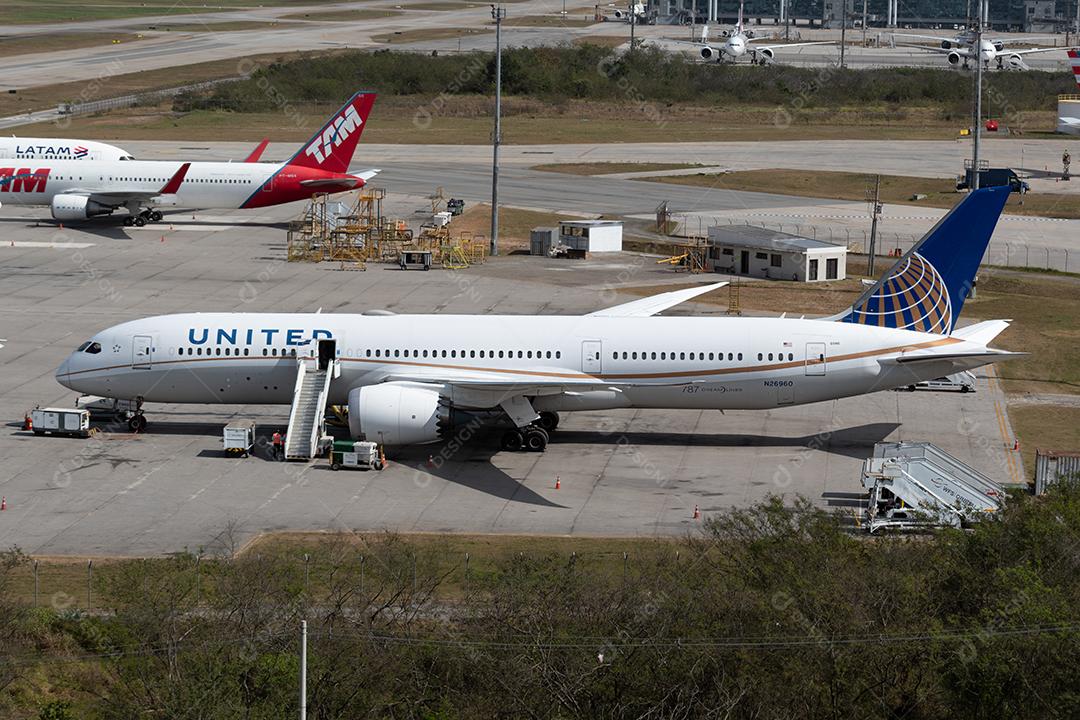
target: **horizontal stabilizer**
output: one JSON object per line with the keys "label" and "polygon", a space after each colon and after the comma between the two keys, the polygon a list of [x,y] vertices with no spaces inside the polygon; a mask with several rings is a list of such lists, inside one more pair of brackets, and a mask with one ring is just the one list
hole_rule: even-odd
{"label": "horizontal stabilizer", "polygon": [[718,282],[670,292],[662,293],[587,314],[590,317],[649,317],[708,292],[721,288],[729,284],[728,282]]}
{"label": "horizontal stabilizer", "polygon": [[892,362],[903,365],[919,363],[925,363],[946,361],[951,362],[964,362],[972,360],[991,361],[1010,359],[1028,356],[1030,353],[993,350],[979,351],[955,353],[931,353],[923,355],[915,355],[901,356],[882,362]]}
{"label": "horizontal stabilizer", "polygon": [[951,336],[982,345],[987,346],[1002,332],[1009,327],[1011,320],[989,320],[954,330]]}

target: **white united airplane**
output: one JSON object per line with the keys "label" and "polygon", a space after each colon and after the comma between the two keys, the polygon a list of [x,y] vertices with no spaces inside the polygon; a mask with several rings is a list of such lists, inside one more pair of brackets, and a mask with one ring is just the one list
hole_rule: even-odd
{"label": "white united airplane", "polygon": [[723,44],[714,45],[709,42],[709,29],[707,25],[703,26],[700,42],[691,43],[699,47],[699,53],[702,59],[707,61],[714,60],[719,63],[727,61],[735,61],[744,56],[749,55],[752,64],[767,65],[773,61],[776,51],[814,45],[833,45],[834,41],[818,41],[780,44],[769,46],[754,45],[755,40],[745,31],[743,19],[744,10],[743,3],[740,3],[737,22],[732,32],[724,34],[725,40]]}
{"label": "white united airplane", "polygon": [[64,221],[83,220],[125,208],[129,213],[124,219],[125,225],[141,225],[162,220],[161,206],[207,209],[257,208],[308,199],[315,193],[336,193],[358,188],[379,171],[373,170],[352,176],[347,171],[376,96],[364,91],[355,95],[286,163],[255,163],[265,146],[265,140],[244,163],[117,160],[44,160],[27,167],[0,164],[0,205],[50,206],[53,219]]}
{"label": "white united airplane", "polygon": [[94,141],[57,138],[39,138],[8,136],[0,138],[0,163],[4,160],[75,160],[128,161],[136,159],[124,149],[104,143]]}
{"label": "white united airplane", "polygon": [[[997,319],[958,329],[955,324],[1010,189],[1006,187],[975,190],[843,313],[826,319],[659,317],[659,312],[726,284],[718,283],[664,293],[581,316],[507,316],[197,313],[156,316],[124,323],[99,332],[80,345],[55,372],[60,384],[83,393],[126,400],[169,403],[290,404],[301,362],[331,368],[328,403],[347,406],[352,436],[400,446],[451,438],[463,419],[484,416],[514,425],[503,435],[503,448],[542,450],[558,422],[558,412],[623,408],[764,409],[829,400],[913,384],[1019,355],[987,347],[1009,322]],[[137,415],[131,427],[145,428],[145,418]]]}

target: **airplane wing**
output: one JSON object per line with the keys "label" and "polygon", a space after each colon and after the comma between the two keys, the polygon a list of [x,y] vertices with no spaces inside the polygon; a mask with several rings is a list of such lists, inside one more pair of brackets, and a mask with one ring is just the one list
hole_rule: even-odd
{"label": "airplane wing", "polygon": [[895,38],[908,38],[926,40],[931,40],[939,42],[947,42],[953,45],[962,45],[965,43],[960,43],[956,37],[949,38],[938,36],[931,36],[916,34],[907,34],[891,33],[891,36]]}
{"label": "airplane wing", "polygon": [[269,142],[269,137],[263,139],[244,161],[246,163],[255,163],[259,161]]}
{"label": "airplane wing", "polygon": [[90,187],[86,188],[77,188],[69,190],[66,194],[84,195],[101,204],[115,207],[131,201],[149,200],[164,195],[175,194],[179,189],[187,173],[191,163],[184,163],[159,191],[149,191],[142,189],[113,189],[103,190]]}
{"label": "airplane wing", "polygon": [[1002,51],[1000,55],[1017,55],[1021,56],[1029,54],[1051,52],[1060,50],[1064,51],[1080,49],[1080,46],[1070,46],[1068,47],[1036,48],[1017,50]]}
{"label": "airplane wing", "polygon": [[[836,41],[810,41],[812,42],[785,43],[776,45],[762,46],[754,45],[753,48],[759,51],[764,50],[769,50],[774,52],[778,50],[783,50],[789,48],[817,45],[836,45]],[[748,41],[752,43],[756,40],[752,39]]]}
{"label": "airplane wing", "polygon": [[586,316],[601,317],[649,317],[708,292],[724,287],[729,282],[718,282],[675,291],[662,293],[587,314]]}

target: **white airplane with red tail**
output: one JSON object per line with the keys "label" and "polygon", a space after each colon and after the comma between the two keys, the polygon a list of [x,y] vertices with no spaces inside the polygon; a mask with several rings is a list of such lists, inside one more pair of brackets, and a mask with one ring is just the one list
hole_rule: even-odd
{"label": "white airplane with red tail", "polygon": [[[349,166],[375,99],[374,92],[358,92],[303,146],[286,163],[224,162],[54,160],[33,165],[0,167],[0,204],[50,207],[53,219],[64,221],[83,220],[112,213],[122,208],[128,211],[123,224],[140,226],[163,219],[159,206],[207,209],[241,209],[265,207],[309,199],[315,193],[336,193],[361,188],[378,170],[349,174]],[[252,154],[256,160],[264,145]]]}

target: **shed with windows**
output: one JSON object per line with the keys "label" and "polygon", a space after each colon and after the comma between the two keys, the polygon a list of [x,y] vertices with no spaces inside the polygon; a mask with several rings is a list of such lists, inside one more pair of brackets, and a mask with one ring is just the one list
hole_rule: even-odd
{"label": "shed with windows", "polygon": [[559,222],[559,240],[560,244],[572,250],[586,253],[607,252],[618,252],[622,250],[622,237],[623,225],[622,221],[598,220],[567,220]]}
{"label": "shed with windows", "polygon": [[706,271],[806,282],[841,280],[846,277],[846,246],[754,226],[730,225],[709,227]]}

